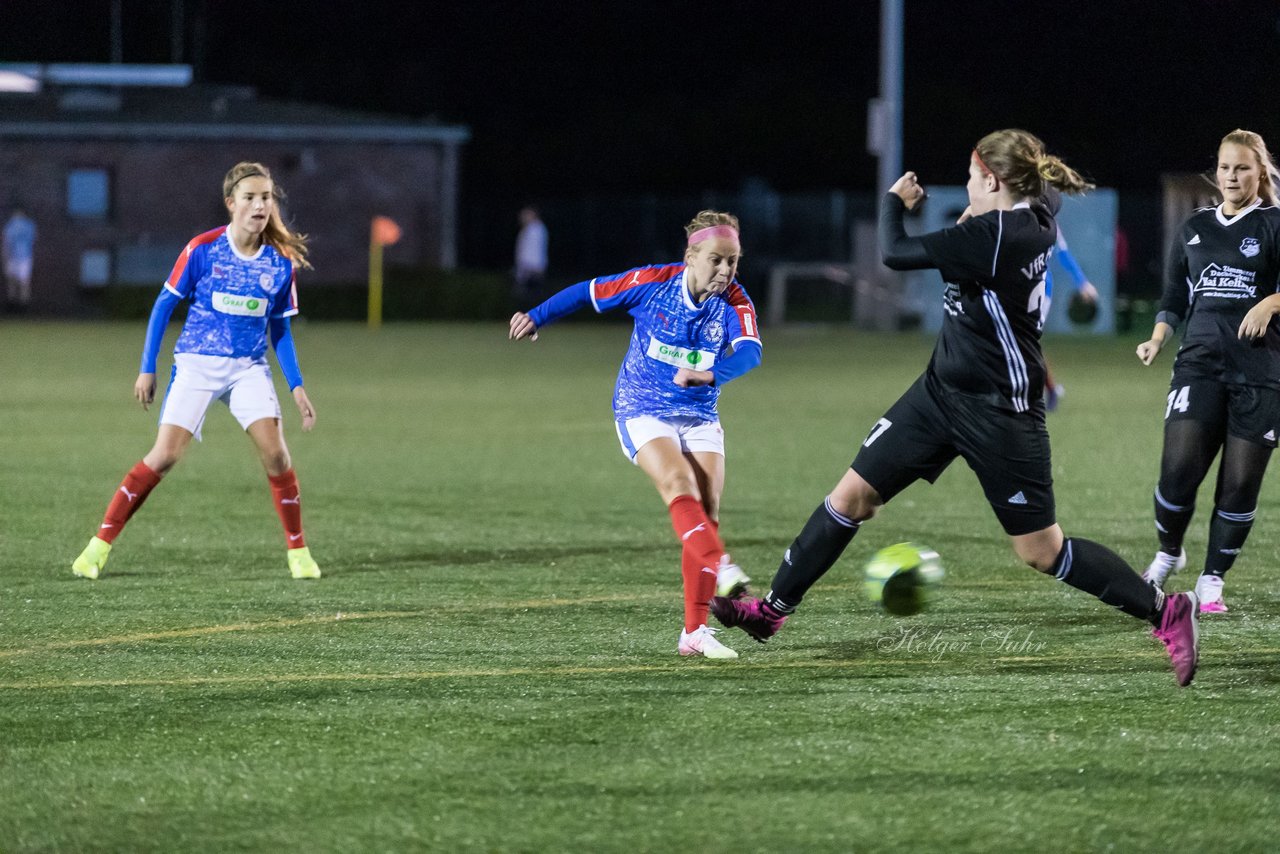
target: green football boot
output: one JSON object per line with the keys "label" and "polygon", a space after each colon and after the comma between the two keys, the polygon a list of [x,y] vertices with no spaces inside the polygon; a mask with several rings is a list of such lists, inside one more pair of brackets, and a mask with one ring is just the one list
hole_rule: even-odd
{"label": "green football boot", "polygon": [[112,546],[105,541],[95,536],[90,541],[88,545],[72,565],[72,571],[77,576],[94,580],[98,579],[101,571],[106,562]]}

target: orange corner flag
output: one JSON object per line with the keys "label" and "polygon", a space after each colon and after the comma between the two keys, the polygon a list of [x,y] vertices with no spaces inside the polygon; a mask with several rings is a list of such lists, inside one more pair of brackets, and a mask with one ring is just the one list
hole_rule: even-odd
{"label": "orange corner flag", "polygon": [[402,238],[402,230],[396,222],[387,216],[378,215],[374,217],[371,224],[371,242],[377,245],[394,245]]}

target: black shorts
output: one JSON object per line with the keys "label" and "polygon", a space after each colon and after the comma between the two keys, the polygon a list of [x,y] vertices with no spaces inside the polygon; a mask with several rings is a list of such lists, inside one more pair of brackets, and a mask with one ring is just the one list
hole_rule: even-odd
{"label": "black shorts", "polygon": [[1041,407],[1021,414],[995,406],[986,399],[943,388],[926,374],[921,376],[873,427],[851,466],[886,502],[920,478],[932,483],[957,456],[962,457],[978,477],[986,497],[1005,531],[1012,536],[1032,533],[1051,526],[1056,522],[1052,481],[1050,444]]}
{"label": "black shorts", "polygon": [[1224,383],[1217,380],[1174,372],[1166,404],[1165,421],[1166,425],[1179,421],[1188,420],[1225,430],[1228,435],[1272,449],[1277,448],[1277,437],[1280,433],[1280,390],[1259,386]]}

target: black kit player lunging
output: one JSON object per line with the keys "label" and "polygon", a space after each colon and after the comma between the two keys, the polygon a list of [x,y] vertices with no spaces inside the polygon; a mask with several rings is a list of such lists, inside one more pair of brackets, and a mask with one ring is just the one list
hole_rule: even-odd
{"label": "black kit player lunging", "polygon": [[1224,200],[1220,206],[1199,209],[1186,220],[1171,246],[1164,293],[1151,338],[1136,349],[1141,362],[1149,366],[1180,322],[1187,321],[1167,397],[1161,467],[1154,501],[1159,550],[1144,576],[1162,590],[1168,577],[1187,564],[1182,542],[1193,513],[1196,494],[1218,451],[1222,449],[1204,567],[1195,587],[1202,612],[1224,612],[1223,579],[1243,547],[1251,530],[1265,471],[1280,431],[1280,327],[1271,321],[1280,310],[1280,216],[1277,186],[1280,177],[1260,135],[1239,128],[1222,138],[1217,157],[1216,181]]}
{"label": "black kit player lunging", "polygon": [[847,472],[810,518],[785,554],[765,599],[713,599],[712,610],[723,625],[740,627],[761,643],[777,632],[813,584],[834,564],[858,530],[885,503],[919,478],[933,482],[958,455],[972,468],[1018,556],[1034,568],[1086,592],[1136,618],[1149,621],[1170,654],[1178,683],[1187,686],[1194,676],[1198,657],[1197,601],[1192,593],[1168,594],[1146,583],[1122,558],[1102,545],[1080,538],[1066,538],[1056,522],[1049,443],[1043,399],[1044,367],[1039,341],[1044,315],[1044,273],[1056,240],[1055,212],[1043,202],[1046,185],[1078,194],[1091,186],[1026,131],[1001,129],[984,137],[970,154],[968,190],[970,206],[961,224],[917,237],[905,235],[903,214],[925,195],[913,172],[903,175],[880,202],[879,243],[886,265],[897,270],[937,268],[946,283],[943,325],[928,369],[874,426]]}

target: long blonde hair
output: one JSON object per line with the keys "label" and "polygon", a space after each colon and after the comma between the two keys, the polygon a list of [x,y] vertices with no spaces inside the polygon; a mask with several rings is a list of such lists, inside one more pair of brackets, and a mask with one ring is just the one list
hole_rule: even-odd
{"label": "long blonde hair", "polygon": [[1063,192],[1079,194],[1095,187],[1059,158],[1048,154],[1042,141],[1029,132],[1018,129],[1005,129],[990,133],[982,138],[975,147],[980,164],[1024,198],[1035,198],[1043,195],[1046,185],[1052,186]]}
{"label": "long blonde hair", "polygon": [[284,222],[280,210],[285,198],[284,189],[273,180],[268,168],[261,163],[244,161],[237,164],[225,175],[223,185],[223,199],[232,199],[237,184],[246,178],[259,176],[273,182],[272,194],[276,202],[272,207],[268,222],[263,232],[263,240],[296,265],[308,269],[313,269],[307,258],[308,251],[306,235],[291,231]]}
{"label": "long blonde hair", "polygon": [[1280,205],[1280,198],[1277,194],[1277,187],[1280,183],[1280,171],[1269,153],[1263,137],[1258,133],[1242,129],[1235,129],[1222,138],[1219,149],[1224,145],[1230,143],[1249,149],[1256,157],[1260,167],[1259,186],[1259,196],[1273,206]]}

